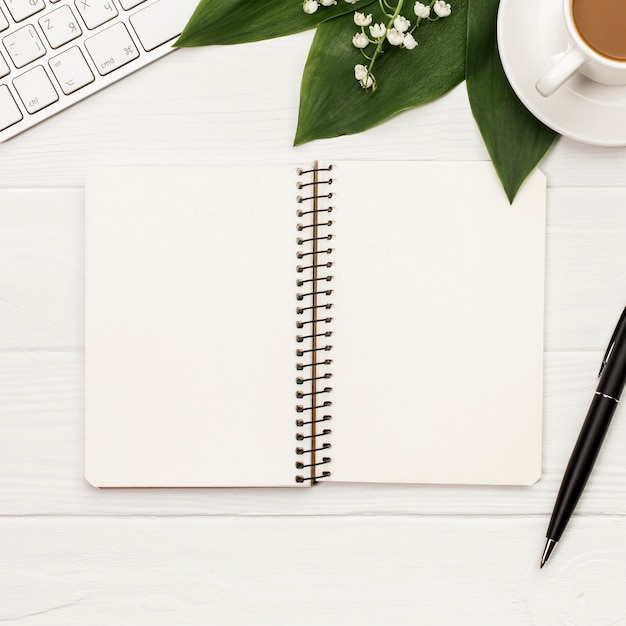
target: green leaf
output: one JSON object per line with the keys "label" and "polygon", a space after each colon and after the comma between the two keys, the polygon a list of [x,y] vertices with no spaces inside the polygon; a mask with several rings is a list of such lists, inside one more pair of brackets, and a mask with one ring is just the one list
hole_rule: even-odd
{"label": "green leaf", "polygon": [[492,161],[509,199],[512,202],[522,183],[553,144],[559,135],[540,122],[524,107],[511,88],[501,64],[497,48],[496,25],[499,0],[469,0],[466,83],[471,108]]}
{"label": "green leaf", "polygon": [[305,14],[301,0],[233,0],[201,0],[180,37],[174,45],[178,47],[188,47],[219,44],[233,44],[264,40],[304,31],[315,27],[322,22],[347,13],[352,14],[355,10],[372,3],[375,0],[357,0],[353,5],[341,0],[335,5],[330,7],[321,7],[313,14]]}
{"label": "green leaf", "polygon": [[[298,145],[315,139],[358,133],[383,122],[399,112],[430,102],[442,96],[463,81],[465,73],[465,51],[467,31],[467,1],[460,0],[454,4],[452,15],[432,23],[423,21],[413,34],[418,43],[417,48],[410,50],[386,47],[384,53],[377,60],[373,70],[378,86],[374,92],[365,92],[354,77],[355,64],[368,64],[360,52],[351,43],[356,31],[352,16],[344,16],[322,24],[318,28],[309,53],[301,85],[299,120],[294,144]],[[373,13],[375,23],[387,22],[377,4],[367,9]],[[406,4],[412,10],[413,1]]]}

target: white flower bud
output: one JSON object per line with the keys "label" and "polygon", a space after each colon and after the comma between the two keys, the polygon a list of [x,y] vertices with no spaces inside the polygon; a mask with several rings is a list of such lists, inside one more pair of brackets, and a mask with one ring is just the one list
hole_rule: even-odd
{"label": "white flower bud", "polygon": [[414,38],[412,34],[408,33],[404,35],[403,44],[403,45],[406,49],[411,50],[415,48],[418,44],[416,40]]}
{"label": "white flower bud", "polygon": [[322,5],[327,7],[330,6],[335,5],[337,4],[336,0],[318,0]]}
{"label": "white flower bud", "polygon": [[357,11],[354,15],[354,23],[358,26],[369,26],[372,22],[372,15],[370,14],[366,15]]}
{"label": "white flower bud", "polygon": [[370,32],[371,36],[375,39],[379,39],[385,35],[386,31],[386,26],[382,23],[377,24],[370,25]]}
{"label": "white flower bud", "polygon": [[355,78],[359,81],[365,80],[368,75],[368,68],[365,66],[361,64],[357,64],[354,69]]}
{"label": "white flower bud", "polygon": [[303,4],[303,8],[304,12],[308,14],[312,14],[316,12],[318,10],[319,6],[317,0],[305,0]]}
{"label": "white flower bud", "polygon": [[394,26],[399,32],[403,33],[407,31],[410,27],[410,21],[404,17],[398,14],[394,21]]}
{"label": "white flower bud", "polygon": [[424,19],[428,18],[430,15],[430,6],[425,5],[421,2],[417,1],[414,6],[414,12],[417,17]]}
{"label": "white flower bud", "polygon": [[387,39],[391,45],[396,46],[400,46],[402,43],[404,38],[404,34],[395,28],[392,28],[387,31]]}
{"label": "white flower bud", "polygon": [[358,1],[356,0],[345,0],[346,3],[350,4],[354,4]]}
{"label": "white flower bud", "polygon": [[368,89],[371,88],[374,84],[374,80],[372,76],[373,75],[367,75],[367,77],[360,81],[359,81],[361,85],[364,89]]}
{"label": "white flower bud", "polygon": [[448,17],[451,13],[451,5],[443,0],[437,0],[433,6],[435,13],[440,17]]}
{"label": "white flower bud", "polygon": [[369,41],[366,35],[362,33],[356,33],[351,41],[356,48],[363,49],[367,47],[369,43]]}

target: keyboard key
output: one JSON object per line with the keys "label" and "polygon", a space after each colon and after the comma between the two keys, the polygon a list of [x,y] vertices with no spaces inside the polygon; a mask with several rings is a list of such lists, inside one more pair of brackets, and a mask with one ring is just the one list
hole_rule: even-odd
{"label": "keyboard key", "polygon": [[39,65],[14,79],[13,82],[15,88],[29,114],[33,114],[57,101],[59,97],[43,66]]}
{"label": "keyboard key", "polygon": [[88,29],[92,30],[116,17],[119,13],[111,0],[75,0],[75,4]]}
{"label": "keyboard key", "polygon": [[23,116],[8,88],[6,85],[0,85],[0,131],[5,129],[22,120]]}
{"label": "keyboard key", "polygon": [[147,0],[119,0],[121,5],[124,10],[129,10],[141,4]]}
{"label": "keyboard key", "polygon": [[19,22],[35,14],[44,9],[44,0],[4,0],[5,3],[14,21]]}
{"label": "keyboard key", "polygon": [[103,76],[108,74],[139,57],[139,53],[124,24],[120,22],[93,36],[85,40],[85,46],[99,73]]}
{"label": "keyboard key", "polygon": [[0,9],[0,32],[1,32],[9,28],[9,23],[5,16],[4,15]]}
{"label": "keyboard key", "polygon": [[64,5],[39,19],[39,24],[52,49],[56,49],[82,35],[82,31],[69,6]]}
{"label": "keyboard key", "polygon": [[45,53],[45,48],[33,26],[30,24],[2,38],[4,45],[8,53],[16,68],[21,68],[36,59],[42,57]]}
{"label": "keyboard key", "polygon": [[139,11],[130,17],[130,21],[145,51],[151,51],[166,42],[180,35],[189,18],[186,11],[181,10],[181,0],[160,0]]}
{"label": "keyboard key", "polygon": [[48,60],[50,67],[65,95],[69,95],[94,81],[94,76],[89,67],[81,51],[78,47],[73,47]]}
{"label": "keyboard key", "polygon": [[2,55],[0,53],[0,78],[2,78],[10,73],[10,69],[7,63],[4,59]]}

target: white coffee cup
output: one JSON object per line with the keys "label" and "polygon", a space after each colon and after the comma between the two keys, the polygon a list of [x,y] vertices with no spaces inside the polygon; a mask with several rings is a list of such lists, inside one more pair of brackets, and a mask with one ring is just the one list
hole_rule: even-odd
{"label": "white coffee cup", "polygon": [[575,0],[563,0],[564,19],[569,41],[568,46],[563,55],[536,83],[536,89],[542,96],[547,97],[551,95],[571,77],[578,72],[597,82],[610,85],[626,85],[626,60],[618,60],[602,55],[587,43],[579,31],[574,19],[573,8]]}

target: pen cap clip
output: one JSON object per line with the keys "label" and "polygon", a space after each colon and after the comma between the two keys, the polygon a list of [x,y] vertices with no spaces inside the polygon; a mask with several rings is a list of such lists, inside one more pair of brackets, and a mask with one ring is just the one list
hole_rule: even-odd
{"label": "pen cap clip", "polygon": [[619,403],[622,392],[626,384],[626,308],[619,320],[610,342],[601,371],[601,376],[597,388],[598,393]]}
{"label": "pen cap clip", "polygon": [[598,375],[601,376],[613,352],[615,346],[616,340],[620,333],[626,329],[626,308],[624,308],[609,342],[608,346],[602,361]]}

